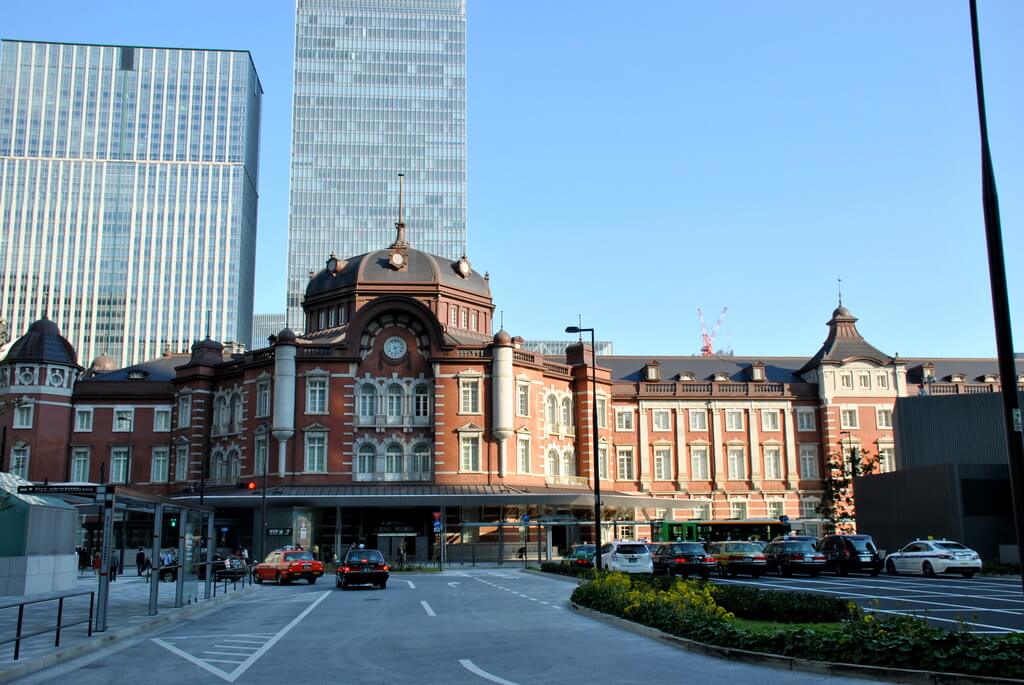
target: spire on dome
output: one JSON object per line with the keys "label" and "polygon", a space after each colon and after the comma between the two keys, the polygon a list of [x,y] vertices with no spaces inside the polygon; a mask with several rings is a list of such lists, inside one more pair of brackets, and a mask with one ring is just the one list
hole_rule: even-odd
{"label": "spire on dome", "polygon": [[404,212],[404,174],[400,173],[398,175],[400,184],[399,193],[399,206],[398,221],[396,225],[397,234],[394,243],[389,247],[392,249],[399,249],[408,248],[409,244],[406,239],[405,235]]}

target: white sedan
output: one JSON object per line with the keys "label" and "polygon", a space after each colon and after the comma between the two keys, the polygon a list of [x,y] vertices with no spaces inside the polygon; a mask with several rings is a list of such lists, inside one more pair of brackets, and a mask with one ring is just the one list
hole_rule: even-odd
{"label": "white sedan", "polygon": [[885,567],[888,574],[895,575],[902,573],[919,573],[929,577],[944,573],[958,573],[968,579],[981,570],[982,560],[976,552],[957,542],[944,540],[917,540],[907,545],[898,552],[891,554],[886,558]]}

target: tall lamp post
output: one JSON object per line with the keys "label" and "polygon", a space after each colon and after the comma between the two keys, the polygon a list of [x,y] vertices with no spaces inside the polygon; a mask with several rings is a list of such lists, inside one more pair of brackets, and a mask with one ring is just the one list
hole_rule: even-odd
{"label": "tall lamp post", "polygon": [[566,333],[572,334],[589,332],[591,340],[592,429],[592,449],[594,492],[595,559],[595,566],[598,571],[604,570],[601,555],[601,533],[602,511],[600,489],[600,475],[597,396],[596,387],[596,351],[595,332],[593,328],[584,328],[576,326],[570,326],[565,329]]}
{"label": "tall lamp post", "polygon": [[989,143],[983,83],[977,8],[977,0],[969,0],[973,56],[981,149],[982,200],[997,351],[1005,436],[1007,446],[1011,501],[1018,550],[1024,557],[1024,434],[1021,403],[1015,382],[1016,375],[1005,259],[1003,247],[998,197]]}
{"label": "tall lamp post", "polygon": [[[134,459],[133,451],[134,447],[133,443],[134,421],[135,417],[134,413],[135,409],[133,406],[131,416],[117,416],[117,422],[119,425],[124,422],[128,422],[128,456],[125,469],[125,484],[131,484],[131,471]],[[127,518],[128,510],[123,511],[122,526],[122,541],[119,566],[123,574],[125,556],[125,552],[127,544]]]}

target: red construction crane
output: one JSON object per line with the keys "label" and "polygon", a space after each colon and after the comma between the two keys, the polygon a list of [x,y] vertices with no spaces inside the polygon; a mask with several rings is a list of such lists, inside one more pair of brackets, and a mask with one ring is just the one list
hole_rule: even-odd
{"label": "red construction crane", "polygon": [[714,356],[713,346],[714,340],[719,330],[727,311],[727,307],[723,307],[716,323],[710,333],[707,330],[702,310],[699,306],[697,310],[701,328],[701,334],[702,342],[700,352],[700,356]]}

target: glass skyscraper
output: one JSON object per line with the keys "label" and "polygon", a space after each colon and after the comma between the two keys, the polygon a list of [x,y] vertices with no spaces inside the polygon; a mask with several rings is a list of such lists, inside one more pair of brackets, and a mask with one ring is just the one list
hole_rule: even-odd
{"label": "glass skyscraper", "polygon": [[383,248],[393,242],[398,200],[398,173],[405,174],[405,220],[409,240],[415,248],[457,260],[466,250],[466,27],[465,0],[297,0],[296,25],[287,301],[289,323],[296,331],[305,327],[300,304],[311,270],[320,270],[331,251],[343,258]]}
{"label": "glass skyscraper", "polygon": [[103,353],[126,365],[171,351],[186,351],[193,341],[208,334],[217,339],[250,343],[255,254],[261,86],[249,52],[5,41],[0,46],[0,319],[6,319],[13,339],[22,334],[32,321],[45,315],[54,321],[76,348],[82,365]]}

